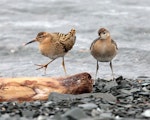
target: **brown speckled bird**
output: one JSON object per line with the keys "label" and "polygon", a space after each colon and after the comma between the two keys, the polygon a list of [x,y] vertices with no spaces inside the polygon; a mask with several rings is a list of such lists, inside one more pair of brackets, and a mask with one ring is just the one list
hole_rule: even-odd
{"label": "brown speckled bird", "polygon": [[38,33],[36,38],[33,40],[25,44],[26,45],[37,41],[38,43],[39,41],[39,49],[42,55],[43,55],[50,58],[51,59],[53,59],[46,64],[40,65],[35,64],[38,66],[41,66],[36,70],[43,68],[45,68],[45,73],[46,75],[46,70],[48,65],[52,62],[59,57],[62,57],[62,65],[65,73],[66,75],[66,70],[65,66],[64,57],[67,52],[72,49],[73,45],[75,44],[76,38],[75,33],[76,35],[76,31],[75,29],[71,29],[71,31],[66,34],[57,32],[55,33],[42,32]]}
{"label": "brown speckled bird", "polygon": [[112,60],[116,55],[118,50],[116,42],[113,40],[112,39],[108,30],[104,28],[102,28],[98,30],[98,33],[99,37],[93,41],[90,48],[91,54],[97,61],[96,72],[95,78],[97,75],[97,71],[98,73],[99,66],[98,62],[110,62],[110,66],[112,73],[113,79],[114,81],[114,76],[112,64]]}

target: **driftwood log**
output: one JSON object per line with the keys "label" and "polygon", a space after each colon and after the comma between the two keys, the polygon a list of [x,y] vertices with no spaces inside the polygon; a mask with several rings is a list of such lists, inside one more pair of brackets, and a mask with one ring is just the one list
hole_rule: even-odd
{"label": "driftwood log", "polygon": [[37,77],[33,77],[15,78],[0,78],[0,102],[7,101],[26,101],[43,100],[47,100],[49,95],[51,92],[55,92],[69,94],[77,94],[88,93],[92,91],[93,85],[93,80],[91,79],[91,75],[87,73],[82,73],[71,76],[60,78],[56,78],[40,77],[42,78]]}

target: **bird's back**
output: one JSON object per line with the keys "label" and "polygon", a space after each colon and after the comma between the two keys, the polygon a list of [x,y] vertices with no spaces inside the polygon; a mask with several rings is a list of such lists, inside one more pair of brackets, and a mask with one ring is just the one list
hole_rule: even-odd
{"label": "bird's back", "polygon": [[60,35],[59,39],[60,45],[61,43],[64,47],[66,53],[67,52],[72,49],[72,48],[74,45],[76,40],[75,31],[73,30],[72,29],[69,33],[65,34],[59,33],[59,37]]}

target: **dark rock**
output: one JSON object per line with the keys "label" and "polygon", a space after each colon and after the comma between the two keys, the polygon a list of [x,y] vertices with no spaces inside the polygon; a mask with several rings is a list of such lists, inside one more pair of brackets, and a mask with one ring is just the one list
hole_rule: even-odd
{"label": "dark rock", "polygon": [[35,111],[33,115],[33,118],[37,118],[40,114],[40,111]]}
{"label": "dark rock", "polygon": [[145,78],[143,79],[148,78],[150,77],[147,76],[139,76],[136,78]]}
{"label": "dark rock", "polygon": [[102,79],[97,79],[95,84],[94,87],[93,92],[97,92],[95,93],[100,92],[105,93],[109,91],[110,91],[111,88],[118,85],[117,84],[115,81],[108,81],[110,82],[105,81]]}
{"label": "dark rock", "polygon": [[116,81],[118,85],[121,84],[121,81],[124,80],[123,76],[118,76],[120,77],[116,78]]}

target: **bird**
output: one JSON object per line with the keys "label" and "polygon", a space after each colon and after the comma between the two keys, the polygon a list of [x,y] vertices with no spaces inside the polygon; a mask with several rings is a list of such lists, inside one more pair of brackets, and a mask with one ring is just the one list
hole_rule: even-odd
{"label": "bird", "polygon": [[90,50],[91,55],[97,60],[96,69],[95,79],[97,77],[97,73],[99,69],[99,62],[110,62],[110,66],[112,74],[113,79],[114,81],[114,75],[113,71],[112,60],[117,54],[118,48],[116,42],[112,39],[109,31],[105,28],[100,28],[98,31],[98,35],[99,37],[97,38],[91,43]]}
{"label": "bird", "polygon": [[64,57],[68,52],[68,51],[72,49],[75,43],[76,39],[76,31],[73,27],[67,34],[58,32],[48,33],[50,32],[39,32],[36,37],[36,38],[24,44],[25,45],[27,45],[34,42],[38,42],[39,44],[39,50],[41,53],[43,55],[51,59],[48,63],[40,65],[38,64],[34,64],[40,67],[36,69],[36,70],[40,69],[45,68],[45,73],[46,75],[46,70],[48,65],[56,59],[60,57],[62,57],[62,64],[65,74],[67,74],[66,71],[65,63],[64,58]]}

